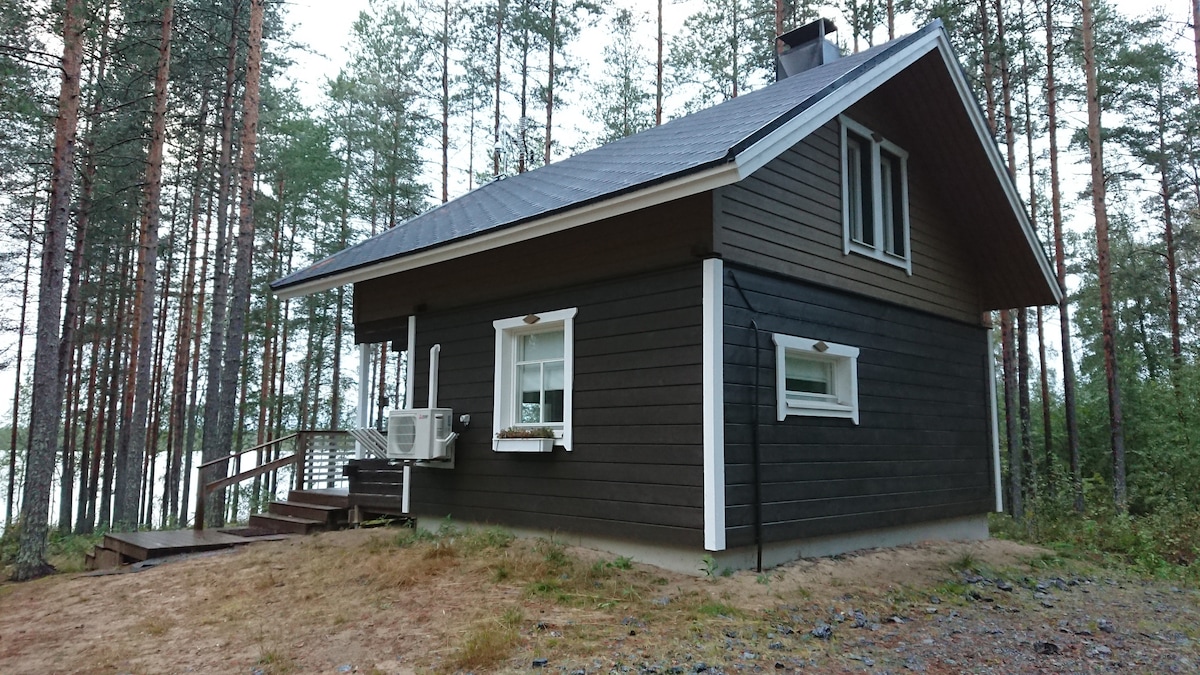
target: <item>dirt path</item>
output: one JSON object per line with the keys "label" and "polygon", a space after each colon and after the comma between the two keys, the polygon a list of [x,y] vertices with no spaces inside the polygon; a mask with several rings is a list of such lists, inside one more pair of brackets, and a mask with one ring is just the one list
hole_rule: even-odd
{"label": "dirt path", "polygon": [[762,574],[739,573],[726,578],[688,577],[546,542],[511,541],[497,533],[458,534],[414,541],[394,532],[362,531],[334,533],[188,558],[136,573],[107,576],[60,576],[22,585],[0,584],[0,673],[405,673],[430,671],[608,673],[832,672],[1023,673],[1098,672],[1200,673],[1200,597],[1195,590],[1142,581],[1061,561],[1038,549],[1001,541],[960,544],[928,544],[797,563]]}

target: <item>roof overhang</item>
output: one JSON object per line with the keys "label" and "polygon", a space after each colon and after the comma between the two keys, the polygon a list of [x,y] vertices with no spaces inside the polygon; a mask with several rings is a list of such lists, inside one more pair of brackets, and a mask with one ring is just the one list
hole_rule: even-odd
{"label": "roof overhang", "polygon": [[854,78],[853,84],[840,86],[744,147],[735,148],[728,162],[579,207],[383,261],[276,289],[276,294],[283,299],[298,297],[494,249],[661,204],[738,182],[752,174],[929,53],[939,53],[981,146],[1048,287],[1056,302],[1061,300],[1062,292],[1011,176],[978,103],[971,92],[966,76],[956,58],[945,30],[940,28],[919,36],[897,53]]}

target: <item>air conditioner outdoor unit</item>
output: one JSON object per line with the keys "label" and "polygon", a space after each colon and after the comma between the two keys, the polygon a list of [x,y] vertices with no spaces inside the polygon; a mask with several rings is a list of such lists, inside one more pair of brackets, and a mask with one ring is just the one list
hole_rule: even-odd
{"label": "air conditioner outdoor unit", "polygon": [[450,408],[421,408],[390,411],[388,417],[387,442],[387,458],[392,459],[415,460],[436,460],[445,459],[450,456],[450,450],[457,434],[451,430],[453,416]]}

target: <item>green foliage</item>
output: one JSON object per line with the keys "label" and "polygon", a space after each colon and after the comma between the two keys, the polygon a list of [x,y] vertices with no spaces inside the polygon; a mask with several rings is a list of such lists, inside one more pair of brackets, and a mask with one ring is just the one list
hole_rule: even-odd
{"label": "green foliage", "polygon": [[685,107],[688,112],[699,110],[748,92],[773,80],[773,65],[775,38],[773,25],[774,3],[769,0],[705,0],[701,8],[685,20],[683,29],[671,43],[668,60],[673,70],[673,87],[693,94]]}
{"label": "green foliage", "polygon": [[[1093,479],[1088,485],[1088,507],[1082,515],[1075,513],[1065,499],[1056,498],[1041,499],[1029,505],[1026,522],[1021,524],[1004,515],[993,515],[991,524],[994,535],[1048,546],[1064,555],[1085,555],[1129,566],[1140,573],[1169,578],[1189,578],[1200,581],[1200,569],[1195,564],[1200,555],[1200,512],[1194,504],[1182,499],[1144,514],[1118,513],[1113,507],[1104,484]],[[1048,567],[1061,565],[1060,555],[1048,555],[1033,563]]]}

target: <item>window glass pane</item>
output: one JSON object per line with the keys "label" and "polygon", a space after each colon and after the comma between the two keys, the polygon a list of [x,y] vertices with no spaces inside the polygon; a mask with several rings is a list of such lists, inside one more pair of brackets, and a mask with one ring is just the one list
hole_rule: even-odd
{"label": "window glass pane", "polygon": [[889,153],[881,151],[881,164],[886,170],[881,176],[885,199],[883,207],[884,226],[887,239],[887,251],[901,257],[906,255],[906,243],[904,237],[902,163],[900,158]]}
{"label": "window glass pane", "polygon": [[798,354],[789,353],[785,357],[785,387],[789,397],[796,394],[803,395],[814,395],[831,396],[835,393],[833,389],[833,364],[827,361],[810,359]]}
{"label": "window glass pane", "polygon": [[541,422],[552,423],[561,423],[564,419],[564,389],[565,379],[564,366],[562,362],[553,362],[544,364],[543,374],[544,390],[544,417]]}
{"label": "window glass pane", "polygon": [[862,147],[858,140],[847,134],[847,171],[848,201],[847,206],[851,238],[856,241],[863,241],[862,180],[861,163]]}
{"label": "window glass pane", "polygon": [[541,364],[534,364],[518,366],[517,370],[519,389],[518,424],[536,424],[541,422],[542,415]]}
{"label": "window glass pane", "polygon": [[880,171],[881,189],[881,199],[882,209],[881,216],[885,250],[889,252],[895,252],[895,231],[893,227],[894,211],[893,207],[894,193],[892,187],[892,165],[886,153],[881,153]]}
{"label": "window glass pane", "polygon": [[518,360],[523,362],[528,361],[555,359],[564,359],[564,331],[559,331],[540,332],[521,336]]}

